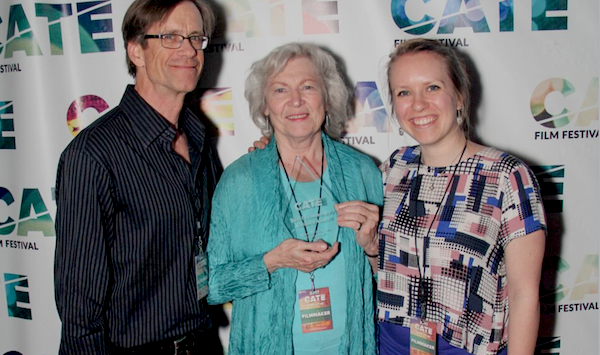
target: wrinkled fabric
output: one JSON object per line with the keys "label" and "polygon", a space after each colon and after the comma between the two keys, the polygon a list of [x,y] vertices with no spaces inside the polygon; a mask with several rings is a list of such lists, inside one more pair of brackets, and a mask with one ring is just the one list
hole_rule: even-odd
{"label": "wrinkled fabric", "polygon": [[[209,303],[216,304],[233,301],[233,311],[229,350],[229,354],[293,354],[292,331],[295,301],[297,296],[296,285],[297,270],[289,268],[278,269],[269,275],[263,260],[263,255],[291,236],[283,222],[285,194],[281,182],[275,141],[274,137],[266,148],[243,156],[227,168],[218,185],[213,202],[208,250],[209,262]],[[339,354],[376,354],[373,288],[373,274],[369,263],[361,247],[356,243],[354,230],[340,227],[338,239],[346,254],[347,304],[346,332],[339,350]],[[332,183],[331,192],[338,202],[360,200],[381,206],[383,201],[381,174],[371,159],[340,143],[334,141],[323,134],[327,163]]]}

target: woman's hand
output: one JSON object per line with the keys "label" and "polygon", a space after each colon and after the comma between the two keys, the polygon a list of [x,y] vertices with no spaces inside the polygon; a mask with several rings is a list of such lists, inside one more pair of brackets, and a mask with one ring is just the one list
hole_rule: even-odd
{"label": "woman's hand", "polygon": [[352,228],[356,234],[356,241],[363,249],[368,256],[373,258],[377,256],[379,246],[377,232],[377,228],[379,221],[379,207],[362,201],[350,201],[338,204],[335,207],[338,214],[337,222],[340,227],[345,227]]}
{"label": "woman's hand", "polygon": [[314,242],[307,242],[291,238],[283,241],[276,247],[265,254],[263,259],[270,274],[277,269],[282,268],[293,268],[303,272],[310,272],[316,269],[327,265],[339,251],[339,244],[337,241],[331,248],[328,244],[321,240]]}
{"label": "woman's hand", "polygon": [[253,146],[249,147],[248,150],[248,154],[256,149],[263,149],[268,145],[269,141],[269,140],[267,137],[263,136],[258,140],[253,142]]}

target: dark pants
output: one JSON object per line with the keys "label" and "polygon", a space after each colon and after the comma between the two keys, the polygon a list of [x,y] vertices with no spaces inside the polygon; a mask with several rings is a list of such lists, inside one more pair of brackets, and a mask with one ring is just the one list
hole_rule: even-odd
{"label": "dark pants", "polygon": [[214,327],[206,331],[195,330],[184,335],[165,340],[159,341],[138,346],[131,348],[122,348],[114,346],[110,347],[110,355],[126,355],[135,354],[146,355],[150,354],[163,355],[223,355],[223,350],[218,335],[218,328]]}

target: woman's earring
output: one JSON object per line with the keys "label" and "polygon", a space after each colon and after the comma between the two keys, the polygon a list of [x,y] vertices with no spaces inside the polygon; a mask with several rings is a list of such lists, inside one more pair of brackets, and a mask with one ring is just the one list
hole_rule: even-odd
{"label": "woman's earring", "polygon": [[462,109],[457,109],[457,115],[456,120],[459,126],[462,126],[463,120],[462,113]]}
{"label": "woman's earring", "polygon": [[402,127],[401,126],[398,128],[398,132],[400,136],[403,136],[404,135],[404,131]]}
{"label": "woman's earring", "polygon": [[325,127],[329,127],[329,115],[326,111],[325,118]]}
{"label": "woman's earring", "polygon": [[266,123],[266,130],[269,131],[270,131],[270,117],[269,115],[265,115]]}

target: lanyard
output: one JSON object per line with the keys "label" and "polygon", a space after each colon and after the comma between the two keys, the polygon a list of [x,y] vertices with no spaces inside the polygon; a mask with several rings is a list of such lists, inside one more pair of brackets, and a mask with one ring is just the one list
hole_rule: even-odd
{"label": "lanyard", "polygon": [[[433,218],[424,237],[423,248],[423,272],[421,270],[417,238],[417,232],[418,230],[416,221],[417,217],[415,213],[415,215],[413,228],[414,232],[415,246],[417,262],[417,268],[419,273],[418,292],[418,302],[421,307],[421,311],[420,315],[422,320],[426,319],[427,306],[432,289],[432,285],[428,280],[424,278],[426,272],[427,264],[425,260],[429,247],[429,237],[433,224],[438,216],[443,202],[447,195],[456,174],[458,167],[456,167],[453,172],[451,177],[446,187],[441,200],[437,207]],[[413,187],[414,188],[418,180],[421,166],[421,155],[419,155],[417,173]],[[461,153],[457,163],[458,165],[460,163],[466,150],[468,141],[467,140]]]}
{"label": "lanyard", "polygon": [[[301,209],[298,209],[298,212],[302,221],[305,232],[306,240],[308,242],[314,242],[317,232],[319,224],[320,218],[321,205],[319,203],[317,214],[317,220],[312,238],[309,237],[309,235],[305,220],[302,213]],[[281,157],[278,147],[276,146],[278,157],[278,159],[282,166],[292,194],[295,204],[295,205],[299,205],[297,199],[284,163]],[[320,200],[322,197],[323,178],[324,166],[324,161],[325,157],[324,144],[321,140],[322,146],[321,173],[320,179],[319,198]],[[314,278],[314,271],[310,271],[310,278],[313,290],[315,290]]]}

